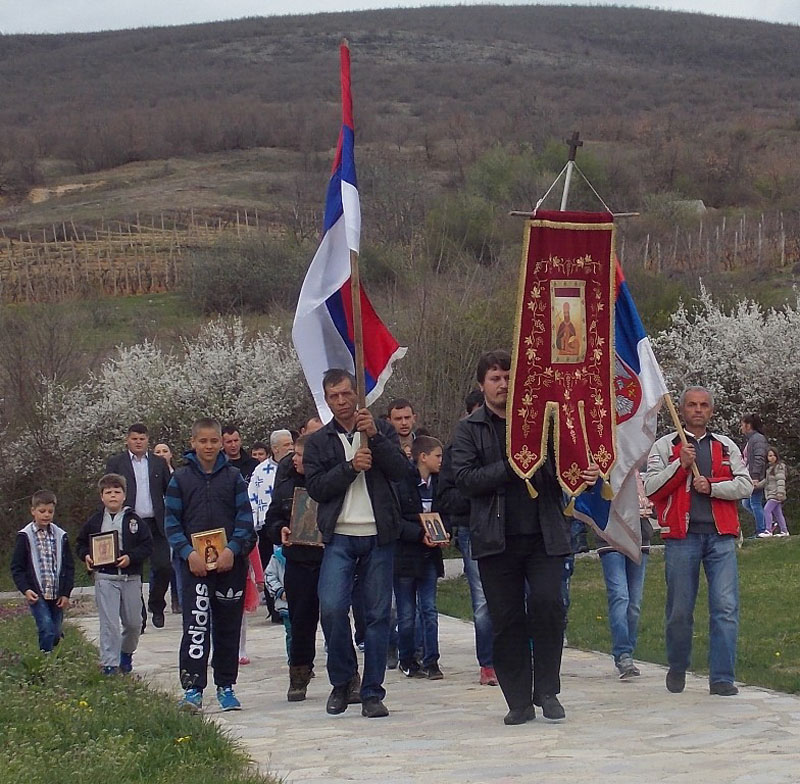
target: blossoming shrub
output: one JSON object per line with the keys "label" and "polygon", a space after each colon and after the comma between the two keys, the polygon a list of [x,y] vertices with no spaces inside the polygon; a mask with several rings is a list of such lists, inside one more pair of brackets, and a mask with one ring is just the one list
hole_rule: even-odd
{"label": "blossoming shrub", "polygon": [[668,386],[677,394],[688,385],[701,385],[710,389],[715,397],[715,428],[738,437],[738,425],[742,415],[749,412],[758,412],[764,421],[767,438],[781,449],[790,462],[800,462],[800,301],[779,309],[764,309],[753,300],[743,299],[728,310],[715,300],[705,287],[701,286],[699,298],[693,308],[681,303],[671,318],[671,325],[654,338],[654,348],[667,378]]}
{"label": "blossoming shrub", "polygon": [[42,484],[80,495],[80,488],[86,488],[86,497],[93,495],[92,485],[103,470],[107,457],[121,449],[128,425],[138,421],[148,424],[152,442],[167,441],[177,456],[187,444],[193,419],[211,415],[225,422],[238,424],[246,438],[266,438],[272,429],[294,425],[297,417],[309,406],[304,379],[293,349],[283,341],[278,329],[249,336],[239,319],[214,321],[206,325],[195,338],[184,338],[179,349],[168,353],[151,341],[117,349],[117,354],[81,384],[70,387],[47,381],[35,424],[0,442],[0,479],[4,487],[22,488],[31,483]]}

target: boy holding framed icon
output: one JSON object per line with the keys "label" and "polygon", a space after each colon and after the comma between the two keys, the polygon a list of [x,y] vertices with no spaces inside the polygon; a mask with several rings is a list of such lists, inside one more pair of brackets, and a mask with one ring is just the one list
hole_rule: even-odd
{"label": "boy holding framed icon", "polygon": [[153,551],[153,541],[150,529],[132,509],[124,505],[128,483],[122,475],[110,473],[103,476],[97,484],[103,508],[91,516],[83,526],[77,538],[76,553],[94,575],[95,583],[95,595],[99,618],[99,637],[100,663],[104,674],[128,673],[132,671],[132,660],[141,634],[142,592],[142,565]]}
{"label": "boy holding framed icon", "polygon": [[182,561],[182,593],[183,635],[179,656],[179,675],[184,694],[180,707],[189,710],[202,709],[203,692],[207,684],[208,661],[213,642],[214,653],[212,663],[217,698],[222,710],[240,710],[241,705],[233,690],[238,676],[239,646],[249,554],[256,540],[247,484],[239,470],[222,455],[222,430],[218,420],[207,418],[193,422],[191,434],[191,450],[186,455],[186,465],[175,471],[167,489],[165,530],[170,546]]}
{"label": "boy holding framed icon", "polygon": [[[437,580],[444,575],[443,559],[441,547],[449,542],[449,536],[436,509],[436,493],[443,452],[441,442],[433,436],[419,435],[413,442],[411,448],[415,469],[410,470],[405,480],[398,485],[402,515],[399,535],[395,550],[394,575],[394,590],[397,604],[399,669],[406,677],[436,680],[444,677],[439,665],[438,614],[436,603]],[[419,663],[415,656],[415,622],[418,609],[422,623],[423,660]]]}

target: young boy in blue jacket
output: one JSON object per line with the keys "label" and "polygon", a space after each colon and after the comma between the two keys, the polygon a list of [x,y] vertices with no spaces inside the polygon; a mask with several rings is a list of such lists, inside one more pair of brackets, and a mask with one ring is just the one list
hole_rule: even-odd
{"label": "young boy in blue jacket", "polygon": [[[191,449],[185,456],[187,464],[175,471],[167,489],[165,529],[171,549],[181,557],[183,633],[179,656],[180,680],[185,692],[180,706],[193,711],[202,708],[203,691],[207,683],[207,666],[212,643],[214,651],[212,664],[217,698],[223,710],[237,710],[242,707],[233,690],[238,676],[238,649],[242,619],[248,555],[256,540],[247,485],[238,469],[231,465],[222,453],[222,435],[219,421],[212,419],[199,419],[192,426]],[[227,544],[219,553],[213,569],[208,569],[206,561],[192,546],[192,534],[225,528]]]}
{"label": "young boy in blue jacket", "polygon": [[24,594],[37,626],[40,650],[50,652],[58,643],[62,635],[63,612],[69,605],[69,598],[74,582],[74,564],[65,531],[54,523],[56,495],[48,490],[40,490],[33,495],[31,503],[31,521],[18,534],[11,564],[11,573],[16,587]]}

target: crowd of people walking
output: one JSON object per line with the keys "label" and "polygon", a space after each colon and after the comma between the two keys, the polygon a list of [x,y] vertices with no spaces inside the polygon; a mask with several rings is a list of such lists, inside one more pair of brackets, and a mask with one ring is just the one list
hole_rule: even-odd
{"label": "crowd of people walking", "polygon": [[[532,477],[533,492],[512,470],[504,452],[511,355],[498,349],[481,355],[476,367],[476,389],[467,395],[462,417],[447,444],[418,425],[413,404],[405,398],[393,399],[382,418],[357,405],[356,382],[347,370],[329,369],[323,379],[324,398],[334,417],[326,423],[312,416],[298,430],[278,429],[246,451],[238,427],[202,417],[192,425],[189,448],[178,467],[167,443],[150,448],[148,428],[139,422],[129,426],[123,451],[110,457],[97,486],[100,503],[78,533],[74,554],[93,575],[100,623],[100,666],[107,675],[132,672],[138,641],[149,621],[156,630],[164,626],[169,591],[172,611],[182,615],[183,632],[178,661],[184,708],[202,708],[210,653],[216,697],[224,711],[242,707],[234,691],[240,666],[248,666],[246,614],[264,606],[267,619],[285,625],[289,702],[303,701],[316,670],[318,625],[324,634],[329,691],[326,712],[337,715],[356,703],[367,718],[387,717],[385,671],[396,666],[406,678],[443,679],[438,636],[437,582],[444,574],[442,548],[453,542],[461,550],[475,621],[476,678],[483,685],[500,687],[509,709],[503,721],[511,726],[532,720],[538,706],[545,718],[558,721],[567,715],[559,699],[561,657],[567,618],[569,578],[574,551],[587,549],[565,511],[565,499],[555,473],[552,442],[545,463]],[[665,545],[667,691],[682,692],[692,661],[693,614],[702,564],[708,581],[710,622],[709,691],[718,696],[734,695],[739,606],[736,547],[739,536],[738,501],[754,516],[756,539],[790,535],[781,507],[786,498],[786,468],[777,450],[768,444],[757,413],[742,417],[743,453],[730,438],[707,429],[715,410],[712,394],[700,386],[683,391],[679,407],[684,428],[655,441],[639,488],[642,545],[640,561],[619,552],[595,532],[606,585],[614,664],[622,680],[640,676],[634,658],[647,560],[655,524]],[[31,522],[20,531],[12,559],[12,577],[28,602],[45,652],[57,646],[74,579],[73,551],[64,529],[55,523],[56,495],[43,489],[31,498]],[[299,498],[316,510],[316,540],[295,537]],[[582,479],[591,489],[601,472],[592,462],[583,470]],[[142,599],[143,564],[150,564],[147,606]],[[445,536],[438,536],[430,517],[442,522]]]}

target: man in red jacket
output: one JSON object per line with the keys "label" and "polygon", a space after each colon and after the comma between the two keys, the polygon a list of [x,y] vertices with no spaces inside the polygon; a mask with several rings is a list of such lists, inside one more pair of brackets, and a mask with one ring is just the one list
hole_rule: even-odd
{"label": "man in red jacket", "polygon": [[655,506],[665,544],[665,572],[667,587],[665,633],[669,670],[666,677],[666,687],[672,693],[682,692],[685,686],[685,674],[691,663],[693,613],[698,591],[700,564],[704,566],[708,583],[709,605],[709,672],[710,694],[735,696],[734,673],[738,632],[738,581],[736,546],[739,529],[737,501],[752,494],[752,483],[738,448],[730,438],[710,432],[706,427],[714,412],[712,395],[704,387],[690,387],[682,393],[679,406],[688,442],[685,446],[675,431],[656,441],[650,452],[644,490]]}

